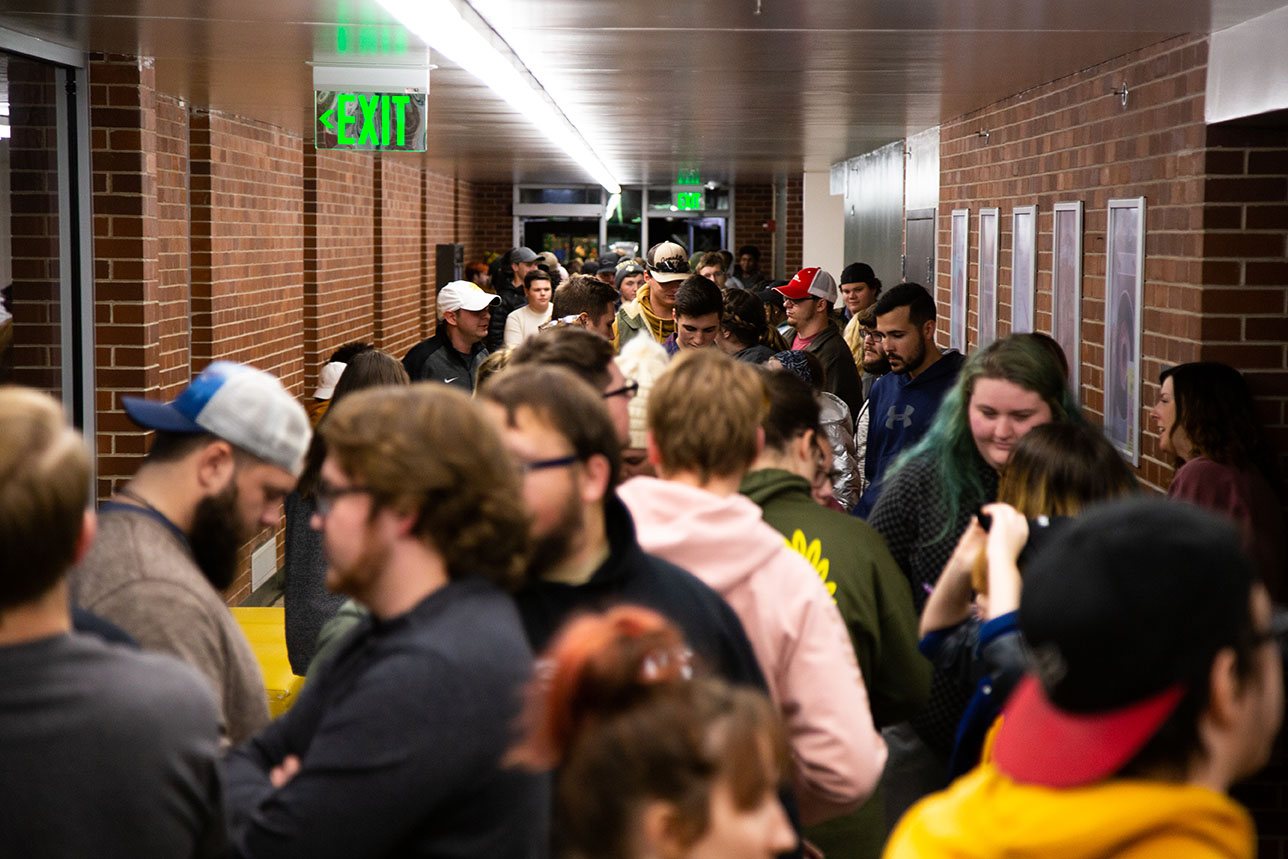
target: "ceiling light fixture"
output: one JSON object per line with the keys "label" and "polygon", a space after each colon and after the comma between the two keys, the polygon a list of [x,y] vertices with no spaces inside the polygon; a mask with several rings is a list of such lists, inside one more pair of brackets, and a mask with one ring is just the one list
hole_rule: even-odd
{"label": "ceiling light fixture", "polygon": [[431,47],[480,80],[545,134],[611,194],[620,193],[621,188],[612,173],[593,150],[552,96],[533,75],[505,40],[465,0],[378,0],[381,6],[410,31]]}

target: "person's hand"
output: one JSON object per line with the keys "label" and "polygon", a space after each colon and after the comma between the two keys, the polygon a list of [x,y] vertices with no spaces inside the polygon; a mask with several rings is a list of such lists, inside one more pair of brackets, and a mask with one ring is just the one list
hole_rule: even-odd
{"label": "person's hand", "polygon": [[993,503],[982,508],[983,512],[992,517],[992,523],[987,534],[987,553],[990,560],[1003,558],[1014,562],[1027,543],[1029,532],[1027,519],[1012,506],[1002,503]]}
{"label": "person's hand", "polygon": [[279,789],[286,785],[299,771],[301,766],[298,756],[292,754],[286,756],[280,764],[272,769],[269,774],[270,782],[275,789]]}
{"label": "person's hand", "polygon": [[980,524],[977,516],[972,516],[966,529],[962,534],[942,572],[941,577],[969,577],[975,560],[984,548],[989,535]]}
{"label": "person's hand", "polygon": [[1027,519],[1012,506],[995,502],[982,510],[993,518],[988,535],[986,553],[988,568],[989,597],[987,617],[991,619],[1016,610],[1019,605],[1022,583],[1016,560],[1027,542],[1029,531]]}

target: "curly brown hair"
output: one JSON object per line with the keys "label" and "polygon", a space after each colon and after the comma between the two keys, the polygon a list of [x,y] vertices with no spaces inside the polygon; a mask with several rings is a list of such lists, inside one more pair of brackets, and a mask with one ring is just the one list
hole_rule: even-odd
{"label": "curly brown hair", "polygon": [[417,514],[413,533],[442,555],[450,577],[455,580],[473,573],[511,590],[521,582],[527,551],[527,517],[523,507],[520,476],[495,427],[467,395],[442,384],[427,382],[405,387],[382,387],[356,392],[331,409],[324,425],[319,428],[329,452],[347,475],[371,490],[373,514],[385,507]]}

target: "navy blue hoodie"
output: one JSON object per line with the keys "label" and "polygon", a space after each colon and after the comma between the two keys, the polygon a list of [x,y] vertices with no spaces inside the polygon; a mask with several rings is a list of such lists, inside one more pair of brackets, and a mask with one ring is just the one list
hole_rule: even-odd
{"label": "navy blue hoodie", "polygon": [[865,474],[870,484],[853,511],[855,515],[865,518],[875,505],[881,491],[881,481],[887,469],[901,453],[915,445],[930,426],[942,400],[956,380],[964,359],[963,354],[949,349],[933,364],[915,378],[906,373],[888,374],[878,379],[871,388],[868,407],[869,419],[865,466]]}

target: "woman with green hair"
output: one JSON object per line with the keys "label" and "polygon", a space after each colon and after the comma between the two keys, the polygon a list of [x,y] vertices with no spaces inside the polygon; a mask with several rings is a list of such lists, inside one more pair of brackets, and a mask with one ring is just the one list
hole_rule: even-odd
{"label": "woman with green hair", "polygon": [[[886,478],[886,485],[867,522],[881,534],[912,587],[913,602],[919,615],[957,541],[980,506],[996,501],[1000,475],[1017,441],[1033,427],[1054,421],[1083,421],[1056,356],[1034,337],[1021,334],[998,340],[968,357],[952,390],[945,396],[932,425],[917,445],[903,456]],[[946,762],[966,699],[937,673],[926,712],[912,722],[917,734]]]}

